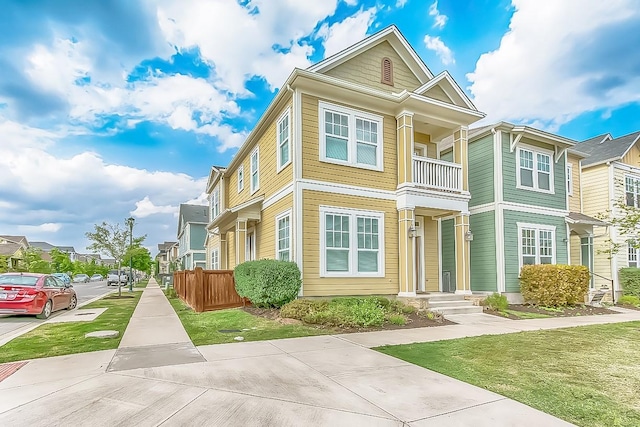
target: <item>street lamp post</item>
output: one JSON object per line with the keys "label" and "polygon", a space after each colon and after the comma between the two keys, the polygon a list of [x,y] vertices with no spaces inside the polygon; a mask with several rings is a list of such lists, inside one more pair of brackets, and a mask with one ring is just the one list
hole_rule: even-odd
{"label": "street lamp post", "polygon": [[129,245],[130,259],[130,263],[129,268],[130,266],[129,275],[129,292],[133,292],[133,282],[132,261],[132,250],[131,252],[132,246],[132,233],[135,220],[133,217],[126,218],[126,222],[129,227],[130,247]]}

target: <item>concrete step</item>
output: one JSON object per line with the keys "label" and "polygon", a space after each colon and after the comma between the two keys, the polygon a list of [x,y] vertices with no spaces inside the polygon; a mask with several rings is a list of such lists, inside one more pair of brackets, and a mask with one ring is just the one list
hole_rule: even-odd
{"label": "concrete step", "polygon": [[447,293],[435,293],[433,294],[418,294],[415,298],[422,298],[427,299],[431,301],[463,301],[465,296]]}
{"label": "concrete step", "polygon": [[438,312],[445,316],[455,314],[462,314],[479,313],[483,313],[483,307],[479,306],[473,306],[475,305],[468,306],[460,306],[438,307],[440,308],[432,307],[430,309],[431,311]]}
{"label": "concrete step", "polygon": [[463,299],[461,300],[450,301],[448,300],[443,301],[439,300],[435,300],[429,299],[428,305],[430,309],[441,308],[461,306],[472,306],[474,305],[472,301]]}

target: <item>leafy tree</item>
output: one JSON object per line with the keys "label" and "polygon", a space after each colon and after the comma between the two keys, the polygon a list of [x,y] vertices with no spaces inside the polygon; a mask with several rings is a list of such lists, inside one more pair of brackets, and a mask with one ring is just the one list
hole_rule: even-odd
{"label": "leafy tree", "polygon": [[0,255],[0,273],[8,272],[9,268],[9,258],[8,256]]}
{"label": "leafy tree", "polygon": [[130,261],[133,269],[144,272],[149,273],[150,271],[153,260],[152,261],[151,255],[148,249],[140,246],[134,247],[127,251],[123,260],[124,265],[129,265]]}
{"label": "leafy tree", "polygon": [[48,262],[42,259],[42,253],[41,249],[37,248],[30,247],[22,251],[22,259],[18,263],[17,270],[23,272],[48,273],[52,272],[50,266]]}
{"label": "leafy tree", "polygon": [[50,255],[52,259],[51,264],[51,268],[53,272],[64,273],[71,272],[75,272],[74,268],[74,264],[71,262],[69,254],[66,252],[61,251],[57,248],[51,249]]}
{"label": "leafy tree", "polygon": [[[615,242],[611,239],[607,239],[604,248],[598,250],[598,252],[608,254],[610,258],[621,250],[626,250],[628,245],[636,249],[640,249],[640,207],[636,207],[632,196],[628,201],[625,195],[614,201],[613,206],[613,210],[608,210],[595,216],[598,218],[607,222],[612,226],[616,227],[618,236],[625,236],[627,240],[623,244],[619,241]],[[616,189],[625,188],[625,183],[620,180],[615,180]]]}

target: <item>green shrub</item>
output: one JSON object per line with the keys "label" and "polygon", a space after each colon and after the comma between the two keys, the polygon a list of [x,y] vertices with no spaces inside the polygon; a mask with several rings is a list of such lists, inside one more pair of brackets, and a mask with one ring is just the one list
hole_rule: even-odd
{"label": "green shrub", "polygon": [[400,314],[393,314],[389,315],[388,320],[389,322],[395,325],[405,325],[407,321],[406,317],[404,315]]}
{"label": "green shrub", "polygon": [[341,327],[364,327],[379,326],[383,324],[388,310],[383,307],[385,304],[389,305],[389,300],[378,297],[367,297],[361,298],[349,297],[347,298],[335,298],[330,301],[298,299],[283,306],[280,312],[280,316],[302,320],[307,323]]}
{"label": "green shrub", "polygon": [[508,301],[506,296],[497,293],[493,293],[493,294],[487,297],[481,304],[485,306],[491,310],[498,311],[505,311],[508,307]]}
{"label": "green shrub", "polygon": [[280,307],[296,298],[301,286],[301,273],[296,263],[292,262],[265,259],[254,261],[247,261],[235,267],[234,274],[236,291],[242,297],[248,298],[254,306],[263,308]]}
{"label": "green shrub", "polygon": [[584,266],[574,265],[557,265],[547,264],[545,265],[526,265],[522,267],[520,278],[521,291],[524,301],[532,304],[553,307],[571,305],[584,302],[584,298],[588,291],[590,276],[588,268]]}
{"label": "green shrub", "polygon": [[640,298],[634,295],[623,295],[618,301],[618,303],[622,305],[630,305],[638,307],[640,307]]}
{"label": "green shrub", "polygon": [[635,296],[640,298],[640,268],[621,268],[619,276],[623,291],[623,295],[628,295]]}
{"label": "green shrub", "polygon": [[289,318],[300,320],[304,320],[305,316],[319,312],[326,311],[329,303],[327,300],[296,299],[284,305],[280,311],[280,317]]}

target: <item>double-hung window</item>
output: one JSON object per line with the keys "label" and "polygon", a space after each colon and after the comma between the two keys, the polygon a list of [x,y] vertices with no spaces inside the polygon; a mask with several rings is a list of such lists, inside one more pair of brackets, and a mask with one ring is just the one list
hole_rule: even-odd
{"label": "double-hung window", "polygon": [[382,149],[383,121],[382,117],[348,108],[320,102],[319,106],[320,136],[320,159],[323,161],[382,171],[383,167]]}
{"label": "double-hung window", "polygon": [[320,211],[321,231],[321,268],[323,276],[354,277],[362,276],[379,277],[384,276],[384,237],[383,233],[384,223],[384,213],[327,207],[321,207]]}
{"label": "double-hung window", "polygon": [[283,261],[291,261],[291,215],[290,211],[288,211],[276,217],[276,259]]}
{"label": "double-hung window", "polygon": [[625,176],[625,193],[626,205],[629,206],[640,207],[640,179],[632,176]]}
{"label": "double-hung window", "polygon": [[213,191],[211,197],[211,218],[212,220],[218,216],[220,212],[220,194],[219,187],[216,187]]}
{"label": "double-hung window", "polygon": [[544,264],[551,264],[555,263],[555,227],[551,226],[538,225],[534,224],[524,224],[518,223],[519,247],[519,263],[521,268],[523,265]]}
{"label": "double-hung window", "polygon": [[288,109],[283,116],[277,122],[277,156],[278,172],[290,163],[290,114]]}
{"label": "double-hung window", "polygon": [[259,189],[259,149],[257,148],[251,153],[250,160],[250,169],[251,175],[250,179],[251,183],[251,195]]}
{"label": "double-hung window", "polygon": [[640,265],[638,262],[638,254],[640,251],[639,249],[635,247],[635,243],[633,241],[629,241],[628,244],[628,267],[640,267]]}
{"label": "double-hung window", "polygon": [[218,270],[220,269],[219,256],[219,251],[218,249],[214,249],[211,253],[211,268],[214,270]]}
{"label": "double-hung window", "polygon": [[528,188],[539,191],[553,193],[553,164],[551,154],[546,153],[526,148],[518,148],[517,173],[518,187],[523,188]]}
{"label": "double-hung window", "polygon": [[238,193],[239,193],[243,190],[244,186],[244,165],[240,165],[237,171],[237,185]]}

